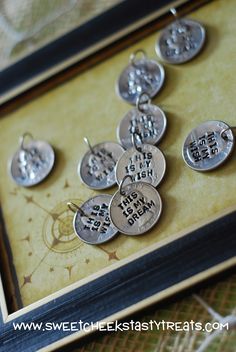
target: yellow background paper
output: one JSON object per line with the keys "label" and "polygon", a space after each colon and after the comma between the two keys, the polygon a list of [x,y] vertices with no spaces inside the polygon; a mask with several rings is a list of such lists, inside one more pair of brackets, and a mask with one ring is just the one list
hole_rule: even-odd
{"label": "yellow background paper", "polygon": [[[191,62],[178,66],[164,65],[166,73],[166,82],[160,94],[152,101],[164,109],[167,115],[168,125],[166,134],[159,146],[166,156],[167,166],[166,176],[158,189],[163,201],[163,213],[159,222],[150,233],[137,237],[131,237],[120,235],[110,242],[99,247],[88,245],[80,242],[73,234],[72,222],[73,214],[66,209],[66,202],[72,199],[80,203],[97,193],[86,188],[81,182],[77,174],[77,165],[86,150],[82,137],[87,136],[93,144],[105,141],[116,141],[116,128],[122,117],[131,107],[116,96],[114,87],[119,74],[127,64],[131,53],[138,48],[144,49],[150,58],[157,59],[154,48],[159,33],[153,34],[133,46],[106,60],[80,75],[32,101],[0,120],[1,161],[0,178],[0,197],[23,303],[27,305],[101,269],[171,235],[236,203],[236,151],[227,163],[218,169],[209,173],[199,173],[191,170],[184,164],[181,154],[183,140],[192,128],[205,121],[214,119],[222,120],[231,125],[236,125],[235,107],[236,77],[235,73],[236,43],[235,39],[236,23],[234,18],[235,4],[234,0],[229,0],[226,7],[224,1],[215,1],[201,8],[188,16],[203,23],[207,31],[207,42],[202,52]],[[35,138],[48,141],[56,149],[56,163],[54,171],[42,184],[30,189],[18,188],[9,177],[7,166],[8,161],[17,148],[18,138],[26,131],[31,132]],[[54,236],[62,236],[63,243],[57,244],[50,250]],[[109,191],[110,195],[116,191],[115,187]]]}

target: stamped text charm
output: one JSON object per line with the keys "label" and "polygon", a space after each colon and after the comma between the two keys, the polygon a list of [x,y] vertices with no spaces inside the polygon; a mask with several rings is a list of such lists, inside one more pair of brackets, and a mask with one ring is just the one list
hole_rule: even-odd
{"label": "stamped text charm", "polygon": [[157,222],[160,216],[162,209],[162,202],[159,194],[154,187],[149,184],[142,182],[133,182],[124,186],[123,182],[130,176],[126,176],[120,185],[119,189],[112,198],[110,205],[110,217],[112,222],[120,232],[129,235],[140,235],[150,230]]}
{"label": "stamped text charm", "polygon": [[136,138],[136,134],[133,134],[133,147],[125,151],[122,155],[118,161],[116,168],[116,179],[118,184],[120,184],[126,175],[130,175],[134,183],[140,181],[150,183],[153,187],[157,187],[163,178],[166,170],[166,163],[165,158],[162,152],[157,147],[147,144],[141,144],[140,148],[137,145]]}
{"label": "stamped text charm", "polygon": [[[130,63],[122,72],[118,80],[117,85],[117,92],[120,97],[129,103],[136,104],[137,99],[141,93],[146,92],[151,98],[155,96],[159,91],[164,83],[164,79],[165,75],[163,66],[153,60],[148,59],[144,51],[142,50],[138,50],[130,56]],[[142,54],[142,58],[138,60],[137,55],[138,53]]]}
{"label": "stamped text charm", "polygon": [[100,244],[108,241],[116,235],[118,231],[112,223],[111,224],[109,213],[109,204],[111,200],[111,195],[99,195],[92,198],[87,201],[80,207],[73,203],[69,201],[67,204],[70,210],[71,210],[75,213],[73,223],[74,230],[78,237],[84,242],[90,244]]}
{"label": "stamped text charm", "polygon": [[[52,147],[48,143],[44,141],[34,140],[30,133],[25,133],[20,139],[20,147],[14,155],[11,161],[10,168],[10,172],[12,177],[17,184],[21,186],[28,187],[33,186],[39,183],[45,179],[51,171],[53,167],[55,160],[55,155]],[[26,138],[29,137],[29,141],[26,144]]]}
{"label": "stamped text charm", "polygon": [[108,188],[112,186],[116,183],[115,172],[115,167],[118,160],[124,151],[122,147],[117,143],[109,142],[100,143],[92,147],[86,137],[85,140],[89,147],[89,149],[78,166],[78,173],[83,183],[84,183],[90,188],[99,190]]}
{"label": "stamped text charm", "polygon": [[151,104],[151,101],[149,97],[146,93],[142,93],[137,100],[136,107],[129,111],[124,117],[120,123],[117,129],[117,137],[119,142],[125,149],[129,149],[133,146],[132,139],[132,134],[136,132],[140,135],[144,144],[149,144],[156,145],[162,138],[164,134],[166,129],[167,121],[166,117],[164,113],[158,106]]}
{"label": "stamped text charm", "polygon": [[191,131],[184,142],[182,154],[183,154],[183,158],[187,165],[191,168],[198,171],[208,171],[216,168],[226,161],[230,155],[233,149],[234,145],[234,137],[233,130],[225,123],[221,121],[212,120],[214,121],[208,121],[203,123]]}
{"label": "stamped text charm", "polygon": [[189,61],[195,57],[199,53],[202,48],[205,41],[205,29],[199,22],[184,18],[178,18],[175,9],[171,9],[172,14],[176,17],[176,20],[165,28],[162,32],[158,41],[157,40],[156,49],[157,55],[163,60],[169,63],[174,64],[180,64]]}

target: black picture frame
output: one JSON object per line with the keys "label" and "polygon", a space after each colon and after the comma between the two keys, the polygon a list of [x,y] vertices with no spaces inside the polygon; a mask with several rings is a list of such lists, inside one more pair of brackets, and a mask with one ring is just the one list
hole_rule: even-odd
{"label": "black picture frame", "polygon": [[127,35],[137,29],[154,20],[168,12],[170,7],[176,7],[188,2],[190,0],[146,0],[145,3],[141,0],[125,0],[90,20],[73,30],[41,48],[10,66],[0,72],[0,105],[6,102],[58,73],[63,70],[93,54],[99,50]]}
{"label": "black picture frame", "polygon": [[[74,331],[48,331],[44,330],[34,331],[14,330],[13,323],[31,322],[38,323],[55,322],[53,323],[82,321],[88,323],[121,319],[147,306],[166,298],[225,270],[236,266],[236,208],[228,210],[201,224],[197,224],[191,228],[137,253],[118,263],[59,291],[37,302],[12,313],[8,309],[6,291],[0,278],[0,352],[22,351],[31,352],[40,350],[45,351],[51,351],[86,335],[88,332],[82,330]],[[71,59],[75,54],[75,62],[96,50],[92,42],[84,43],[84,47],[71,45],[83,28],[79,28],[36,52],[0,73],[0,89],[1,103],[5,102],[73,63]],[[157,6],[157,1],[145,1],[146,14],[137,8],[143,1],[135,0],[136,16],[130,23],[123,22],[123,26],[130,26],[135,22],[134,28],[145,23],[154,11],[155,18],[166,12],[173,1],[159,1]],[[65,49],[55,61],[54,54],[65,44]],[[127,0],[126,5],[129,4],[129,11],[133,11],[134,0]],[[100,16],[107,16],[118,8],[114,8]],[[51,54],[52,60],[43,60],[46,54]],[[104,17],[97,17],[94,23],[101,21],[105,21]],[[109,40],[105,43],[101,37],[101,45],[108,45]],[[181,4],[187,1],[173,2]],[[113,27],[113,35],[117,28]]]}
{"label": "black picture frame", "polygon": [[[0,352],[23,351],[27,352],[40,351],[51,351],[88,334],[88,331],[81,330],[78,323],[78,331],[53,331],[45,329],[47,322],[56,323],[67,322],[68,324],[81,321],[88,324],[99,322],[110,322],[124,317],[155,302],[159,301],[204,280],[209,277],[236,265],[236,210],[232,210],[227,213],[194,228],[162,242],[132,256],[118,264],[114,265],[110,268],[55,293],[42,300],[8,315],[2,284],[0,284],[1,311],[0,318]],[[42,324],[41,330],[14,330],[14,323],[34,323]]]}

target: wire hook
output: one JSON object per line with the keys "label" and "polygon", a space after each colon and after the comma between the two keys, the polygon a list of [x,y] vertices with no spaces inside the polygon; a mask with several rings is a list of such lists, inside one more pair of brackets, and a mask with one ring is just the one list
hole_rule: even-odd
{"label": "wire hook", "polygon": [[91,153],[94,154],[95,154],[94,151],[94,150],[90,143],[88,138],[86,137],[84,137],[84,141],[88,147]]}
{"label": "wire hook", "polygon": [[25,150],[26,150],[25,141],[26,138],[29,137],[31,141],[32,140],[34,139],[31,133],[27,132],[25,132],[19,139],[20,149]]}
{"label": "wire hook", "polygon": [[72,202],[67,202],[67,205],[70,210],[74,213],[75,213],[79,212],[81,215],[86,217],[86,214],[84,212],[79,206]]}
{"label": "wire hook", "polygon": [[140,153],[142,151],[141,147],[138,147],[137,144],[135,136],[137,135],[140,139],[140,140],[142,144],[142,137],[140,133],[136,131],[135,131],[131,133],[131,140],[134,147],[136,151]]}
{"label": "wire hook", "polygon": [[224,129],[223,129],[220,134],[221,138],[223,138],[225,140],[229,140],[229,139],[226,133],[227,131],[231,131],[233,134],[234,136],[236,133],[236,127],[228,127]]}
{"label": "wire hook", "polygon": [[131,65],[135,67],[136,67],[136,59],[138,54],[141,54],[141,59],[145,59],[143,60],[147,59],[147,55],[145,51],[142,49],[137,49],[137,50],[133,52],[130,56],[130,60],[129,60]]}
{"label": "wire hook", "polygon": [[121,195],[125,196],[126,194],[124,190],[123,189],[124,183],[128,178],[132,180],[131,181],[133,180],[131,175],[126,175],[121,182],[119,186],[119,191]]}
{"label": "wire hook", "polygon": [[136,108],[142,113],[146,112],[141,108],[141,105],[146,104],[151,104],[151,99],[148,93],[144,92],[142,92],[138,97],[136,101]]}

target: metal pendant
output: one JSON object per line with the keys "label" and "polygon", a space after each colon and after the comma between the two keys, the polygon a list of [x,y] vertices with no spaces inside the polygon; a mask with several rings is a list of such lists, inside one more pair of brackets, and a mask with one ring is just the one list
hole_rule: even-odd
{"label": "metal pendant", "polygon": [[157,42],[156,47],[156,51],[158,56],[163,60],[169,63],[174,64],[180,64],[189,61],[195,57],[199,53],[203,46],[205,41],[205,29],[199,22],[184,18],[179,19],[175,9],[171,9],[172,14],[175,16],[176,20],[164,29],[161,34]]}
{"label": "metal pendant", "polygon": [[163,154],[157,147],[150,145],[146,144],[142,144],[141,147],[137,147],[135,136],[138,134],[132,134],[134,147],[129,149],[124,152],[118,161],[116,168],[116,179],[118,184],[120,184],[126,175],[131,176],[133,182],[137,182],[140,181],[149,183],[155,188],[160,183],[164,176],[166,168],[166,163],[165,158]]}
{"label": "metal pendant", "polygon": [[122,181],[118,190],[112,198],[110,205],[110,218],[115,227],[122,233],[129,235],[140,235],[150,230],[157,222],[160,216],[162,209],[162,202],[159,194],[154,187],[149,184],[142,182],[134,182],[124,186],[124,181],[131,176],[126,176]]}
{"label": "metal pendant", "polygon": [[89,188],[98,190],[110,188],[112,186],[116,183],[115,172],[115,167],[118,160],[124,151],[122,147],[117,143],[109,142],[100,143],[92,147],[91,146],[87,138],[84,138],[85,142],[88,144],[89,148],[88,152],[84,156],[81,162],[78,166],[78,173],[83,183],[87,185]]}
{"label": "metal pendant", "polygon": [[[146,92],[152,98],[158,93],[162,86],[164,82],[165,75],[163,66],[153,60],[148,59],[145,52],[142,50],[138,50],[130,56],[130,63],[122,72],[118,80],[117,85],[117,92],[120,97],[129,103],[135,104],[137,100],[141,93]],[[140,53],[142,54],[142,58],[137,60],[136,56]]]}
{"label": "metal pendant", "polygon": [[80,207],[75,204],[71,202],[67,203],[69,209],[75,213],[73,223],[74,230],[78,237],[84,242],[90,244],[100,244],[108,241],[116,235],[118,231],[115,226],[111,223],[109,213],[109,206],[111,199],[111,195],[99,195],[92,198],[87,201]]}
{"label": "metal pendant", "polygon": [[233,127],[231,128],[225,123],[221,121],[214,120],[203,123],[191,131],[191,132],[187,137],[184,143],[182,152],[184,160],[189,167],[195,170],[200,171],[208,171],[216,168],[226,161],[230,155],[233,149],[235,140],[234,141]]}
{"label": "metal pendant", "polygon": [[136,132],[140,135],[142,140],[144,144],[148,144],[155,145],[159,143],[163,136],[166,130],[167,122],[166,116],[162,110],[158,106],[151,104],[150,97],[146,93],[142,93],[137,100],[136,107],[128,112],[124,117],[120,123],[117,129],[117,137],[119,142],[125,149],[129,149],[133,146],[132,139],[132,134]]}
{"label": "metal pendant", "polygon": [[[55,160],[55,156],[53,148],[45,141],[34,140],[30,133],[25,133],[20,139],[20,148],[16,152],[13,157],[11,161],[10,168],[10,173],[13,179],[18,185],[26,187],[34,186],[44,180],[52,170]],[[29,137],[29,141],[26,144],[26,138]]]}

